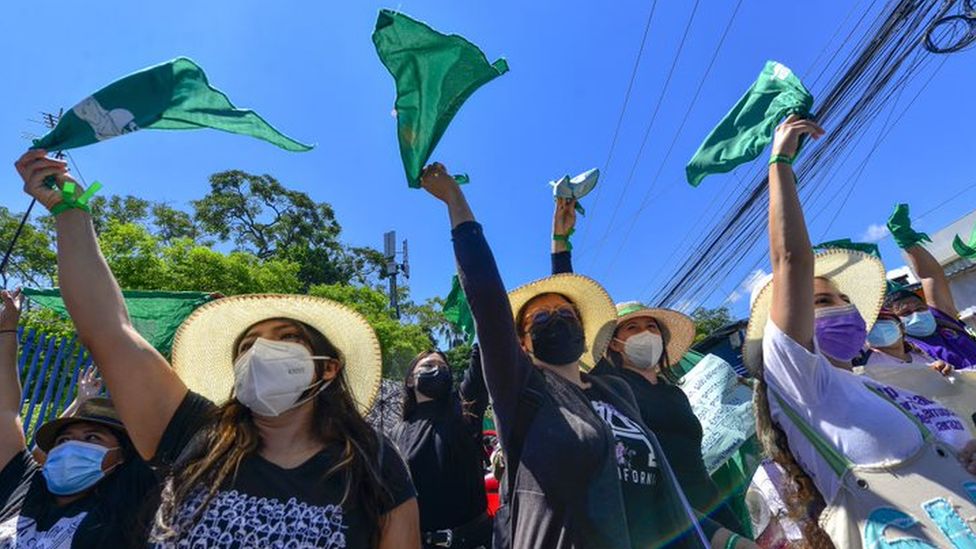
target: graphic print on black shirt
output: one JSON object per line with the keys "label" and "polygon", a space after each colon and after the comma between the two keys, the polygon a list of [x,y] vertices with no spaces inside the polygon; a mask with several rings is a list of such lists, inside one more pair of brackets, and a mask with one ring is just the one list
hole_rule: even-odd
{"label": "graphic print on black shirt", "polygon": [[[325,473],[338,461],[340,449],[332,445],[291,470],[282,468],[256,454],[245,456],[234,479],[226,481],[193,524],[181,528],[204,499],[204,488],[194,491],[177,509],[175,521],[179,535],[174,539],[166,537],[160,529],[154,528],[152,538],[155,547],[213,547],[236,548],[267,547],[299,547],[348,548],[368,546],[372,533],[365,525],[358,504],[353,500],[342,503],[344,482],[339,474],[324,479]],[[203,426],[193,418],[208,417],[202,411],[213,408],[213,404],[197,394],[189,393],[175,413],[161,440],[158,452],[164,460],[172,461]],[[382,515],[415,496],[404,462],[390,442],[383,439],[377,471],[383,485],[390,493],[392,505],[379,510]]]}
{"label": "graphic print on black shirt", "polygon": [[626,485],[634,485],[653,486],[657,484],[660,472],[653,447],[637,423],[628,418],[611,405],[594,399],[591,403],[598,416],[610,426],[615,438],[615,457],[617,465],[619,479]]}

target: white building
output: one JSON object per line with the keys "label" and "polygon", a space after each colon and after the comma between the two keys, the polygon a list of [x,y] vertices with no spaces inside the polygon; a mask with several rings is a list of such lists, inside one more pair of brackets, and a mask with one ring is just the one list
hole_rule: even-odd
{"label": "white building", "polygon": [[[953,298],[965,321],[972,327],[976,328],[976,278],[976,263],[961,257],[954,251],[952,244],[956,234],[967,243],[976,223],[976,209],[946,227],[931,235],[932,242],[924,245],[942,266],[948,279]],[[888,271],[888,279],[904,284],[913,284],[919,281],[908,265]]]}

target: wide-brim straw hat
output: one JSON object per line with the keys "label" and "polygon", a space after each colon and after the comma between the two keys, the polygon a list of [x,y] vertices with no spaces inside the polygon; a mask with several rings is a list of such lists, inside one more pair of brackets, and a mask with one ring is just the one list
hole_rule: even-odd
{"label": "wide-brim straw hat", "polygon": [[598,362],[605,352],[616,326],[616,311],[612,300],[606,291],[599,283],[585,276],[567,273],[554,275],[534,281],[513,290],[508,294],[516,324],[518,323],[517,315],[524,305],[536,296],[549,293],[561,294],[574,304],[579,312],[585,337],[586,349],[580,360],[583,370],[589,370]]}
{"label": "wide-brim straw hat", "polygon": [[617,303],[616,308],[618,316],[617,321],[617,327],[631,319],[641,317],[650,317],[666,330],[668,336],[666,347],[669,365],[677,364],[693,344],[696,333],[695,322],[685,314],[669,309],[647,307],[636,301]]}
{"label": "wide-brim straw hat", "polygon": [[[816,254],[814,276],[828,278],[835,284],[841,293],[847,295],[863,317],[869,331],[875,322],[883,302],[886,289],[886,271],[880,260],[872,255],[851,250],[831,249]],[[759,370],[762,354],[762,340],[770,312],[772,297],[773,281],[771,277],[762,287],[755,290],[743,351],[743,358],[746,366],[753,374]]]}
{"label": "wide-brim straw hat", "polygon": [[67,426],[77,423],[94,423],[110,428],[119,436],[127,436],[127,432],[110,399],[104,398],[92,398],[85,401],[70,415],[63,416],[47,422],[42,425],[35,434],[36,445],[44,452],[49,452],[53,447],[59,433]]}
{"label": "wide-brim straw hat", "polygon": [[216,403],[223,403],[229,399],[234,383],[233,369],[234,345],[247,329],[257,323],[276,318],[290,319],[302,322],[316,329],[339,351],[346,383],[359,411],[365,415],[374,403],[380,388],[382,365],[380,345],[374,331],[364,317],[345,305],[323,298],[302,295],[252,294],[222,298],[206,304],[195,310],[182,324],[175,335],[172,354],[173,368],[189,389]]}

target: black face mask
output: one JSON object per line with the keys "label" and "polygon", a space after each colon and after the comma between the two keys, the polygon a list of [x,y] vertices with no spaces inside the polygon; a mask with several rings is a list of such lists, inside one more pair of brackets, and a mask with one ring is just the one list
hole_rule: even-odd
{"label": "black face mask", "polygon": [[585,348],[584,334],[580,322],[576,319],[556,314],[543,324],[533,324],[529,332],[532,342],[534,356],[545,363],[553,365],[565,365],[575,363],[581,356]]}
{"label": "black face mask", "polygon": [[450,373],[446,369],[439,368],[431,371],[417,373],[415,377],[415,386],[417,391],[430,398],[437,400],[443,398],[450,392],[452,381]]}

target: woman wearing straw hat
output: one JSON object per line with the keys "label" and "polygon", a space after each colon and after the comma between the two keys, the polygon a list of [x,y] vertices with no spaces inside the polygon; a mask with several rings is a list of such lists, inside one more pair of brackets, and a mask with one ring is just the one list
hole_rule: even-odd
{"label": "woman wearing straw hat", "polygon": [[492,521],[487,512],[487,498],[485,486],[485,451],[482,443],[483,421],[488,402],[488,395],[481,372],[480,354],[476,344],[470,356],[470,364],[456,392],[447,356],[441,351],[424,351],[417,355],[408,367],[404,383],[405,392],[401,422],[397,425],[391,438],[400,450],[408,466],[417,491],[423,544],[425,548],[449,546],[458,549],[488,548],[491,544]]}
{"label": "woman wearing straw hat", "polygon": [[78,399],[61,417],[44,423],[36,432],[35,443],[47,458],[41,467],[28,451],[20,418],[21,385],[17,370],[17,327],[22,299],[19,293],[0,291],[3,303],[0,313],[0,408],[3,414],[0,431],[0,547],[145,547],[145,531],[153,510],[152,504],[158,501],[159,484],[151,469],[139,458],[110,400],[103,398],[87,398],[80,390]]}
{"label": "woman wearing straw hat", "polygon": [[[656,435],[684,491],[693,507],[701,513],[708,515],[732,532],[742,532],[743,528],[735,514],[722,498],[718,488],[709,475],[702,457],[703,429],[685,393],[677,386],[678,380],[672,369],[690,348],[696,335],[694,321],[686,315],[669,309],[646,307],[636,301],[617,304],[617,324],[606,354],[607,360],[601,360],[591,373],[598,375],[615,375],[627,382],[635,396],[643,421]],[[553,219],[553,233],[551,256],[553,274],[572,273],[573,269],[568,238],[575,231],[576,213],[575,200],[557,198]]]}
{"label": "woman wearing straw hat", "polygon": [[976,539],[963,517],[976,516],[976,509],[965,487],[976,479],[967,469],[976,471],[972,443],[959,453],[938,441],[910,414],[863,383],[863,379],[851,373],[852,360],[862,350],[870,322],[875,320],[885,292],[885,270],[875,257],[841,248],[813,255],[791,167],[801,135],[819,138],[824,132],[815,122],[790,116],[775,132],[769,175],[769,233],[772,280],[755,291],[744,353],[746,362],[758,379],[755,397],[757,433],[768,453],[786,470],[789,490],[787,506],[804,524],[806,542],[809,546],[851,548],[884,546],[897,529],[899,536],[911,536],[913,547],[946,546],[953,539]]}
{"label": "woman wearing straw hat", "polygon": [[[283,546],[418,548],[419,542],[416,501],[406,468],[393,447],[370,428],[363,418],[379,390],[381,362],[376,336],[362,315],[329,300],[293,295],[244,295],[216,300],[196,310],[181,326],[174,339],[172,366],[132,328],[119,287],[99,250],[89,213],[69,202],[56,210],[59,278],[64,299],[79,334],[100,370],[138,453],[170,471],[151,537],[157,547],[190,546],[262,547]],[[28,193],[49,209],[65,200],[61,192],[44,184],[45,177],[55,177],[60,186],[69,180],[64,163],[43,157],[44,151],[30,151],[16,163]]]}
{"label": "woman wearing straw hat", "polygon": [[669,546],[706,547],[715,542],[722,548],[728,535],[706,518],[702,526],[681,492],[653,434],[644,426],[628,386],[619,379],[594,377],[584,373],[603,355],[616,323],[613,304],[603,288],[588,278],[570,274],[552,276],[523,286],[506,295],[492,253],[458,185],[439,163],[426,168],[421,185],[448,207],[459,275],[476,322],[485,378],[491,396],[496,425],[507,460],[503,506],[496,517],[495,547],[592,547],[622,549]]}

